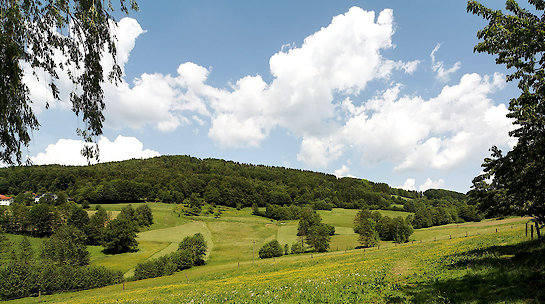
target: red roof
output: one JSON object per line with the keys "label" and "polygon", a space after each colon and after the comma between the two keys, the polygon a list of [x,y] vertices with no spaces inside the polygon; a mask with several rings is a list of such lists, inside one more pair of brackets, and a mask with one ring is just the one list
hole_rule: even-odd
{"label": "red roof", "polygon": [[0,194],[0,200],[8,200],[13,198],[11,197],[5,196]]}

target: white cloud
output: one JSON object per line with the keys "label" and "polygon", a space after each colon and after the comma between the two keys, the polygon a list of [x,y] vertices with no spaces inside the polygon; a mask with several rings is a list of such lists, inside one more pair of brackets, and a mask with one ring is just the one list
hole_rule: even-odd
{"label": "white cloud", "polygon": [[347,177],[354,177],[354,176],[350,174],[350,168],[346,165],[342,165],[342,167],[334,171],[334,175],[338,178]]}
{"label": "white cloud", "polygon": [[[100,162],[118,161],[135,158],[147,158],[160,156],[159,152],[148,149],[143,149],[143,145],[137,138],[131,137],[126,137],[119,135],[113,142],[103,136],[98,142],[100,154]],[[70,165],[87,165],[87,160],[79,153],[86,143],[80,140],[64,139],[59,139],[57,143],[48,145],[44,152],[39,153],[35,156],[30,157],[31,161],[37,165],[53,164]],[[96,164],[96,161],[91,162]]]}
{"label": "white cloud", "polygon": [[436,189],[444,187],[445,183],[446,182],[442,179],[436,180],[438,181],[433,181],[429,178],[427,178],[425,183],[421,185],[420,184],[419,190],[421,191],[425,191],[429,189]]}
{"label": "white cloud", "polygon": [[[399,96],[402,86],[398,85],[386,90],[380,95],[356,105],[352,99],[345,99],[340,107],[347,117],[342,126],[321,137],[314,137],[307,142],[307,137],[303,137],[300,160],[312,165],[324,166],[341,156],[347,149],[360,151],[362,164],[373,165],[383,162],[393,163],[398,171],[437,169],[447,169],[457,166],[465,161],[482,157],[480,153],[492,145],[508,146],[513,144],[508,132],[513,129],[512,120],[505,117],[507,110],[504,104],[495,105],[489,95],[504,86],[504,77],[498,73],[492,77],[475,74],[465,74],[457,85],[444,87],[440,94],[427,100],[417,96]],[[330,153],[329,147],[336,147],[334,153]]]}
{"label": "white cloud", "polygon": [[446,68],[444,62],[442,61],[436,61],[435,54],[439,49],[440,47],[440,43],[438,43],[433,50],[430,55],[430,57],[432,61],[432,70],[437,73],[436,78],[446,83],[449,79],[451,74],[455,72],[460,69],[461,65],[461,62],[456,62],[452,67],[448,68]]}
{"label": "white cloud", "polygon": [[405,183],[401,186],[396,187],[398,188],[410,191],[414,191],[416,190],[415,183],[416,182],[414,178],[409,178],[404,182]]}

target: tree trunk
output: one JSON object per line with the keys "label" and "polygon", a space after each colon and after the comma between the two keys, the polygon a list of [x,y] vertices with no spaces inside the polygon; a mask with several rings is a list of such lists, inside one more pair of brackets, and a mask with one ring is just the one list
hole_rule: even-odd
{"label": "tree trunk", "polygon": [[539,241],[543,241],[541,237],[539,224],[537,223],[535,223],[536,231],[537,236]]}

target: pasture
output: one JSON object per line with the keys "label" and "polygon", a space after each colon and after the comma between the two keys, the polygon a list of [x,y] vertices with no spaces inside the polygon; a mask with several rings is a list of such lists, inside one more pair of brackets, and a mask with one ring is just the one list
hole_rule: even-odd
{"label": "pasture", "polygon": [[[544,281],[545,246],[525,237],[524,228],[525,218],[508,219],[435,228],[436,232],[455,234],[464,236],[436,240],[427,238],[432,232],[426,231],[420,233],[421,240],[396,246],[384,244],[379,248],[327,252],[320,254],[291,255],[274,259],[235,261],[248,256],[248,249],[237,257],[213,262],[214,254],[228,251],[215,235],[220,231],[231,228],[225,222],[219,221],[213,225],[208,223],[214,244],[208,265],[188,269],[170,276],[133,282],[93,290],[44,296],[40,299],[46,303],[233,303],[359,303],[363,302],[384,303],[424,302],[431,303],[464,302],[471,303],[496,302],[523,303],[532,302],[539,303],[545,299]],[[241,227],[246,230],[254,232],[253,236],[268,239],[268,235],[291,234],[283,226],[265,223]],[[37,298],[27,298],[14,301],[14,303],[36,303]],[[227,232],[225,240],[234,238],[233,232]],[[251,238],[241,237],[238,247]],[[465,237],[465,230],[472,232]]]}

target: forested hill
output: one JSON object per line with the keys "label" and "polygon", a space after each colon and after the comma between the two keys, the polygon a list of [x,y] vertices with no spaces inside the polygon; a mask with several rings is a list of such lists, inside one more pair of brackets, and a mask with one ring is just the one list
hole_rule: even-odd
{"label": "forested hill", "polygon": [[[375,183],[363,179],[347,178],[338,179],[333,175],[308,171],[267,166],[245,164],[215,159],[202,159],[186,156],[162,156],[150,159],[137,159],[86,166],[63,166],[57,165],[12,167],[0,169],[0,194],[21,195],[25,193],[63,192],[77,202],[85,201],[102,203],[147,201],[180,202],[191,197],[211,203],[235,207],[272,204],[282,205],[310,203],[317,206],[325,204],[329,206],[349,208],[387,208],[394,203],[402,204],[405,198],[421,198],[421,193],[393,188],[384,183]],[[455,196],[459,198],[465,194],[442,190],[430,192],[436,196]]]}

